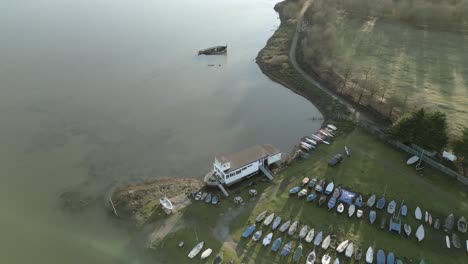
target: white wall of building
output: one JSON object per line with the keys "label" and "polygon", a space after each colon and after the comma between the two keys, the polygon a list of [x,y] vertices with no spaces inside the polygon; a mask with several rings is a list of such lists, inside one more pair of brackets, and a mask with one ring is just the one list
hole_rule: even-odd
{"label": "white wall of building", "polygon": [[268,165],[270,165],[276,162],[281,160],[281,153],[278,153],[278,154],[271,156],[268,157]]}
{"label": "white wall of building", "polygon": [[259,164],[256,160],[255,162],[231,172],[230,173],[225,175],[225,183],[228,185],[232,183],[236,182],[245,177],[249,175],[259,171]]}

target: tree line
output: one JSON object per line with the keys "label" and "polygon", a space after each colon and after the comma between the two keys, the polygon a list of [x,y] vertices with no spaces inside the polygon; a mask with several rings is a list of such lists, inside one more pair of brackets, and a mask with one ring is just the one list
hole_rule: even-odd
{"label": "tree line", "polygon": [[460,159],[464,167],[468,165],[468,128],[464,127],[462,130],[462,135],[457,138],[449,145],[449,134],[446,114],[439,111],[427,111],[423,108],[422,108],[406,114],[393,124],[390,130],[390,134],[391,138],[406,144],[414,144],[431,151],[436,151],[439,153],[448,147],[451,147],[456,156]]}

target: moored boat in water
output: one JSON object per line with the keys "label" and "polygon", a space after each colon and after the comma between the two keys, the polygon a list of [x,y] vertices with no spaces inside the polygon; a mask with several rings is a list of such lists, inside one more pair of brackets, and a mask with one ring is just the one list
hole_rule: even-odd
{"label": "moored boat in water", "polygon": [[198,52],[198,55],[214,55],[225,54],[227,51],[227,45],[223,46],[216,46],[205,49],[203,49]]}

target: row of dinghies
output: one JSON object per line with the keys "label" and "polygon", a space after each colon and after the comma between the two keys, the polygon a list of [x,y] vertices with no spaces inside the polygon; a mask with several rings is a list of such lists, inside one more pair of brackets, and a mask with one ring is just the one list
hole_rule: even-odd
{"label": "row of dinghies", "polygon": [[[306,256],[306,264],[313,264],[317,259],[316,247],[320,247],[324,250],[333,249],[339,254],[343,253],[346,258],[350,259],[354,258],[357,261],[361,261],[363,252],[361,247],[349,240],[342,241],[337,247],[335,235],[325,235],[323,231],[315,232],[315,228],[310,228],[305,224],[300,229],[298,228],[299,222],[289,220],[283,223],[281,217],[270,212],[269,216],[267,211],[262,211],[256,218],[256,224],[247,227],[242,234],[242,238],[250,238],[255,242],[261,240],[264,247],[271,246],[271,251],[276,252],[280,251],[281,256],[288,256],[292,253],[293,241],[292,239],[287,243],[283,245],[283,238],[279,237],[274,240],[273,239],[275,229],[282,233],[286,232],[290,236],[294,236],[299,229],[298,236],[299,242],[293,254],[293,261],[299,262],[303,255],[303,246],[302,241],[309,243],[313,243],[313,250]],[[378,264],[382,263],[393,264],[403,264],[402,260],[396,258],[392,251],[386,255],[383,249],[379,249],[376,254],[370,245],[366,251],[365,258],[366,263],[374,263],[374,258]],[[321,257],[321,262],[326,264],[331,263],[332,259],[331,255],[327,253]],[[262,238],[263,230],[269,228],[271,224],[271,231]],[[338,255],[333,262],[333,264],[340,264],[340,258]],[[257,230],[257,224],[263,228]],[[346,260],[342,258],[343,263]]]}
{"label": "row of dinghies", "polygon": [[330,124],[320,129],[315,133],[310,135],[302,138],[302,139],[299,143],[299,148],[303,151],[308,152],[314,149],[320,144],[324,144],[328,145],[330,144],[330,140],[334,137],[337,130],[337,127],[331,124]]}

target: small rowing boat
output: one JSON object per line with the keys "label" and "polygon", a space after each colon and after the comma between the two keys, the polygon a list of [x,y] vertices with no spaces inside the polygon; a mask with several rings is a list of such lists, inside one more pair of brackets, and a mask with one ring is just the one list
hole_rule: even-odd
{"label": "small rowing boat", "polygon": [[408,210],[407,205],[404,204],[401,208],[401,215],[403,216],[407,216]]}
{"label": "small rowing boat", "polygon": [[202,260],[207,258],[211,255],[212,251],[212,250],[213,249],[209,248],[207,249],[201,254],[201,258]]}
{"label": "small rowing boat", "polygon": [[312,202],[317,196],[317,194],[315,193],[311,193],[311,194],[307,196],[306,201],[308,202]]}
{"label": "small rowing boat", "polygon": [[457,223],[457,227],[458,231],[462,233],[466,233],[467,231],[467,222],[464,216],[460,217]]}
{"label": "small rowing boat", "polygon": [[411,226],[408,224],[404,224],[404,228],[405,234],[409,237],[411,234],[411,230],[412,232]]}
{"label": "small rowing boat", "polygon": [[337,208],[337,212],[341,214],[341,212],[342,214],[344,210],[344,206],[343,203],[340,203]]}
{"label": "small rowing boat", "polygon": [[327,207],[328,205],[329,210],[330,209],[334,208],[336,204],[336,200],[337,200],[336,198],[332,196],[328,202]]}
{"label": "small rowing boat", "polygon": [[393,214],[395,211],[396,203],[393,199],[388,205],[387,207],[387,211],[389,214]]}
{"label": "small rowing boat", "polygon": [[452,243],[454,247],[458,249],[461,248],[461,244],[459,236],[455,233],[452,233]]}
{"label": "small rowing boat", "polygon": [[305,225],[300,229],[299,234],[299,238],[303,239],[307,234],[309,227],[306,225]]}
{"label": "small rowing boat", "polygon": [[325,190],[325,194],[329,195],[330,194],[331,194],[334,188],[334,182],[332,182],[334,181],[330,182],[327,186]]}
{"label": "small rowing boat", "polygon": [[252,235],[252,240],[256,242],[257,241],[259,240],[262,235],[262,233],[263,233],[261,229],[254,233],[253,237]]}
{"label": "small rowing boat", "polygon": [[315,249],[312,251],[311,251],[307,257],[306,264],[314,264],[316,260],[316,256]]}
{"label": "small rowing boat", "polygon": [[293,256],[293,260],[294,262],[298,262],[302,256],[303,247],[302,244],[299,244],[295,251]]}
{"label": "small rowing boat", "polygon": [[284,256],[288,256],[291,250],[292,245],[292,241],[291,241],[287,243],[283,248],[281,252],[281,255]]}
{"label": "small rowing boat", "polygon": [[415,163],[419,160],[419,157],[417,156],[413,156],[409,158],[406,163],[408,164],[406,165],[411,165]]}
{"label": "small rowing boat", "polygon": [[324,256],[323,254],[322,260],[321,258],[322,264],[329,264],[331,260],[331,259],[330,255],[326,254]]}
{"label": "small rowing boat", "polygon": [[363,215],[363,211],[359,209],[360,210],[357,210],[356,214],[357,218],[361,218]]}
{"label": "small rowing boat", "polygon": [[377,201],[376,206],[376,208],[379,209],[383,209],[383,208],[385,205],[386,201],[384,196],[383,196]]}
{"label": "small rowing boat", "polygon": [[347,146],[343,147],[345,148],[345,152],[348,157],[350,157],[350,152],[348,147]]}
{"label": "small rowing boat", "polygon": [[451,245],[450,238],[447,234],[445,237],[446,246],[449,250],[451,247]]}
{"label": "small rowing boat", "polygon": [[377,253],[377,264],[385,264],[385,254],[383,250],[381,249],[379,249]]}
{"label": "small rowing boat", "polygon": [[256,227],[255,223],[254,225],[252,225],[246,228],[244,232],[242,233],[242,237],[245,238],[247,238],[252,234]]}
{"label": "small rowing boat", "polygon": [[273,236],[273,232],[271,232],[267,235],[266,235],[262,242],[263,246],[268,246],[271,242]]}
{"label": "small rowing boat", "polygon": [[160,198],[160,203],[162,206],[164,208],[168,210],[172,210],[173,208],[173,206],[170,200],[165,196],[164,196]]}

